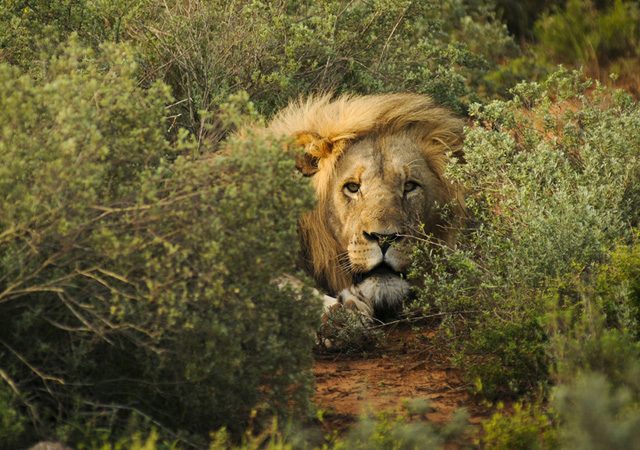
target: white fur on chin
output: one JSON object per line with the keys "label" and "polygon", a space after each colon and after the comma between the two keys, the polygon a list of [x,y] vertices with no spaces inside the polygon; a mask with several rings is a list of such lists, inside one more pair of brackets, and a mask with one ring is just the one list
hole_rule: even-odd
{"label": "white fur on chin", "polygon": [[411,286],[408,282],[397,275],[388,273],[390,274],[378,274],[370,276],[357,285],[353,285],[350,287],[341,291],[338,296],[338,302],[346,306],[350,305],[362,315],[364,319],[369,321],[373,320],[376,310],[385,309],[394,309],[399,306],[407,297]]}
{"label": "white fur on chin", "polygon": [[409,294],[410,284],[405,280],[394,274],[382,274],[380,275],[372,275],[361,282],[357,287],[361,294],[362,298],[369,300],[375,309],[382,308],[394,308],[400,305]]}

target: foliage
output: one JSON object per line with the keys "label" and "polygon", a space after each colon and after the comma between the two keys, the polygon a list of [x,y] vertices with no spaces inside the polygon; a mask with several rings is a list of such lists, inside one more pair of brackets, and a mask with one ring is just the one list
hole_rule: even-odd
{"label": "foliage", "polygon": [[373,2],[336,0],[263,2],[258,0],[224,1],[196,1],[136,2],[91,0],[71,1],[67,0],[43,1],[10,0],[0,8],[0,59],[36,71],[40,48],[49,51],[75,32],[84,44],[95,47],[101,43],[126,41],[136,46],[143,70],[139,80],[145,85],[158,78],[170,85],[176,101],[173,107],[174,131],[182,127],[193,133],[199,143],[217,142],[230,132],[220,118],[221,106],[229,95],[245,91],[260,111],[268,116],[292,98],[305,93],[330,91],[365,93],[412,91],[429,94],[460,111],[466,110],[468,99],[474,96],[468,86],[468,77],[475,84],[483,83],[481,74],[509,54],[517,53],[517,48],[490,8],[479,4],[449,0],[445,2],[428,1],[422,2],[377,0]]}
{"label": "foliage", "polygon": [[[436,251],[418,246],[413,276],[421,285],[410,312],[444,315],[440,339],[450,346],[476,391],[489,398],[535,392],[552,399],[551,405],[517,406],[513,416],[501,412],[485,424],[487,447],[555,448],[556,437],[568,448],[623,448],[637,442],[640,303],[639,184],[640,112],[628,94],[591,87],[580,74],[561,71],[548,78],[545,59],[597,67],[610,63],[637,74],[640,11],[632,0],[515,2],[508,0],[387,1],[205,1],[5,0],[0,3],[0,330],[0,448],[26,447],[38,435],[96,448],[173,448],[194,446],[231,449],[246,426],[258,435],[246,436],[242,448],[293,448],[299,445],[276,425],[263,431],[264,418],[275,413],[282,424],[309,411],[311,350],[320,307],[307,290],[280,290],[271,282],[281,274],[295,272],[297,217],[313,205],[309,188],[295,176],[293,155],[280,152],[281,145],[250,133],[221,144],[232,131],[261,112],[269,116],[293,97],[326,91],[365,93],[408,91],[425,93],[476,120],[467,138],[467,163],[450,169],[467,188],[468,223],[456,248]],[[425,415],[411,408],[366,419],[335,448],[419,448],[451,441],[461,429],[438,429],[414,421]],[[354,316],[336,314],[318,333],[339,349],[375,345],[381,334],[358,323]],[[500,20],[502,15],[526,37],[542,5],[557,5],[536,22],[534,54],[520,52]],[[480,96],[497,94],[512,99],[468,106]],[[223,144],[226,156],[210,157]],[[533,81],[507,89],[522,78]]]}
{"label": "foliage", "polygon": [[546,79],[549,75],[555,71],[555,67],[551,67],[540,60],[534,51],[528,49],[518,57],[511,58],[505,61],[496,68],[485,75],[483,81],[485,91],[493,97],[507,98],[511,97],[511,89],[519,83],[523,81],[534,82]]}
{"label": "foliage", "polygon": [[4,371],[0,368],[0,375],[3,379],[0,383],[0,441],[6,443],[5,445],[15,446],[20,437],[24,433],[25,423],[27,420],[26,416],[21,416],[16,407],[16,394],[9,383],[5,380],[8,378]]}
{"label": "foliage", "polygon": [[41,51],[50,52],[52,48],[65,42],[74,32],[84,44],[96,48],[103,42],[121,42],[127,40],[133,23],[142,20],[151,2],[147,0],[132,2],[124,0],[5,0],[0,5],[0,60],[20,67],[24,70],[35,69],[41,62]]}
{"label": "foliage", "polygon": [[549,353],[554,361],[552,378],[557,387],[545,393],[552,400],[547,404],[534,401],[527,406],[516,402],[513,412],[497,413],[483,425],[486,433],[482,444],[487,448],[537,448],[616,449],[637,448],[640,392],[640,345],[638,339],[636,292],[633,288],[640,266],[638,256],[638,244],[636,239],[630,246],[617,246],[607,264],[564,277],[544,294],[543,302],[549,312],[543,321],[545,331],[549,338]]}
{"label": "foliage", "polygon": [[[289,426],[283,426],[274,419],[269,427],[258,433],[252,433],[250,428],[240,441],[232,439],[228,431],[224,428],[211,433],[211,440],[207,449],[212,450],[292,450],[296,449],[333,450],[358,449],[431,450],[452,445],[462,445],[467,442],[469,429],[467,412],[463,409],[457,410],[449,423],[438,426],[428,423],[425,415],[433,411],[427,399],[416,399],[402,403],[397,408],[363,415],[354,427],[338,440],[337,435],[327,436],[323,439],[310,438],[308,431],[295,429]],[[103,450],[118,450],[122,449],[143,450],[169,449],[178,450],[183,448],[179,443],[160,438],[156,432],[152,431],[146,435],[136,433],[113,444],[107,442],[95,444],[92,448]],[[322,422],[322,414],[317,417]]]}
{"label": "foliage", "polygon": [[508,450],[513,449],[530,450],[557,449],[561,447],[557,430],[554,426],[554,417],[549,414],[542,405],[534,401],[527,405],[520,402],[515,403],[511,412],[501,411],[494,413],[491,418],[483,423],[484,435],[482,439],[482,448],[489,450]]}
{"label": "foliage", "polygon": [[317,332],[318,342],[316,349],[319,352],[360,353],[368,351],[366,350],[374,349],[384,342],[385,337],[383,331],[364,323],[361,317],[352,311],[343,309],[339,309],[323,315],[323,321]]}
{"label": "foliage", "polygon": [[[629,291],[625,292],[624,285],[614,284],[600,285],[600,290],[596,289],[596,283],[584,275],[575,277],[573,284],[566,283],[547,294],[552,298],[547,303],[549,311],[545,324],[550,340],[549,352],[553,355],[556,364],[554,377],[557,382],[566,383],[585,373],[600,373],[616,386],[628,384],[638,375],[637,371],[640,360],[640,343],[637,339],[638,335],[637,308],[630,302]],[[599,267],[599,271],[606,270]]]}
{"label": "foliage", "polygon": [[[238,2],[166,2],[154,11],[154,20],[144,25],[138,36],[151,72],[171,85],[180,103],[177,108],[178,122],[199,137],[217,140],[224,129],[203,130],[201,111],[209,111],[216,117],[220,100],[240,89],[246,90],[259,109],[268,115],[287,101],[305,92],[326,91],[369,93],[406,90],[427,93],[459,110],[465,108],[462,99],[469,96],[465,74],[485,66],[481,55],[472,53],[459,37],[464,34],[468,42],[488,42],[482,50],[499,49],[512,43],[502,28],[488,20],[486,12],[478,13],[479,20],[473,22],[460,2],[423,2],[401,1],[347,2],[340,0],[304,1],[300,2],[243,0]],[[471,38],[483,32],[483,40]]]}
{"label": "foliage", "polygon": [[463,437],[467,427],[467,412],[463,409],[457,410],[449,423],[441,427],[437,427],[425,422],[423,416],[430,411],[429,401],[419,399],[400,406],[397,411],[384,411],[373,416],[363,418],[353,430],[343,440],[336,443],[334,450],[352,449],[411,450],[442,448],[445,442],[452,442]]}
{"label": "foliage", "polygon": [[637,382],[640,371],[639,365],[636,372],[636,379],[634,388],[624,387],[613,388],[604,376],[597,374],[589,374],[578,377],[572,383],[558,388],[554,404],[562,421],[560,431],[564,447],[568,449],[606,450],[640,449],[640,409],[638,405],[640,390]]}
{"label": "foliage", "polygon": [[112,443],[107,440],[100,442],[95,442],[89,447],[93,450],[155,450],[159,448],[165,448],[173,450],[177,449],[175,443],[159,442],[159,438],[158,434],[154,429],[148,433],[134,432],[132,435],[123,437]]}
{"label": "foliage", "polygon": [[597,293],[603,301],[603,310],[608,324],[628,331],[636,341],[640,339],[640,235],[636,234],[631,246],[618,245],[611,254],[610,262],[599,269],[597,284]]}
{"label": "foliage", "polygon": [[626,93],[598,88],[592,95],[585,92],[590,85],[579,72],[572,73],[562,70],[543,83],[523,83],[514,90],[514,99],[507,101],[495,101],[472,109],[477,120],[466,141],[466,164],[451,166],[451,174],[466,186],[466,204],[469,217],[468,228],[462,231],[457,249],[437,251],[417,249],[414,275],[423,286],[416,294],[413,310],[450,312],[452,319],[444,322],[444,328],[458,354],[458,360],[473,376],[472,380],[489,398],[500,393],[521,393],[547,382],[554,355],[548,353],[548,332],[544,320],[547,304],[543,294],[556,279],[568,280],[581,268],[605,263],[616,245],[628,245],[632,242],[633,226],[637,226],[640,200],[637,189],[640,173],[640,112],[637,105]]}
{"label": "foliage", "polygon": [[[600,66],[618,58],[634,59],[640,56],[640,8],[637,2],[629,0],[619,0],[603,2],[596,2],[592,0],[569,0],[563,8],[556,7],[549,13],[543,15],[536,24],[535,33],[543,53],[555,61],[578,65],[583,64]],[[604,8],[598,10],[598,3],[606,4]]]}
{"label": "foliage", "polygon": [[0,178],[0,366],[19,397],[20,411],[34,411],[26,436],[55,436],[71,444],[113,431],[115,437],[130,424],[155,424],[164,434],[175,431],[180,438],[192,433],[205,438],[210,431],[226,425],[234,432],[244,426],[255,408],[261,414],[302,415],[309,409],[312,330],[319,316],[319,304],[309,291],[279,290],[271,281],[284,272],[295,273],[297,218],[312,206],[312,193],[306,182],[295,176],[294,154],[282,154],[280,143],[249,135],[229,142],[230,155],[207,160],[193,152],[195,144],[183,134],[173,143],[165,141],[166,105],[171,102],[167,87],[159,81],[146,89],[137,88],[139,68],[127,48],[106,46],[96,53],[71,43],[49,60],[40,83],[7,64],[0,66],[0,152],[3,161]]}

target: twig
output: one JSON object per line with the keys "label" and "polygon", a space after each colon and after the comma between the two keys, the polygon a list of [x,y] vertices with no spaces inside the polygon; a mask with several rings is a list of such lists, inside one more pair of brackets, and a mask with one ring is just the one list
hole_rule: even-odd
{"label": "twig", "polygon": [[116,410],[121,410],[134,412],[145,418],[157,426],[164,431],[174,436],[175,439],[183,442],[193,448],[202,449],[206,448],[193,441],[192,441],[185,437],[177,434],[167,427],[165,426],[159,421],[138,408],[132,406],[122,405],[105,404],[96,402],[86,401],[85,399],[84,403],[91,406],[101,408]]}
{"label": "twig", "polygon": [[369,327],[369,329],[373,329],[382,328],[402,323],[411,323],[434,318],[447,316],[452,315],[480,314],[485,311],[479,310],[472,310],[470,311],[457,311],[437,313],[433,314],[410,318],[399,319],[395,321],[383,323],[384,324]]}
{"label": "twig", "polygon": [[32,418],[33,423],[38,427],[40,426],[41,422],[37,409],[37,408],[25,399],[23,398],[21,393],[14,381],[8,376],[4,370],[0,368],[0,377],[6,381],[17,396],[21,397],[22,402],[26,405]]}
{"label": "twig", "polygon": [[63,379],[57,377],[46,375],[37,368],[29,363],[21,354],[16,351],[4,341],[0,339],[0,344],[6,348],[28,367],[44,381],[55,381],[63,385],[66,383]]}
{"label": "twig", "polygon": [[391,39],[395,33],[398,27],[404,18],[410,6],[407,6],[402,13],[398,19],[391,32],[387,38],[384,45],[379,58],[378,63],[374,72],[378,72],[380,66]]}

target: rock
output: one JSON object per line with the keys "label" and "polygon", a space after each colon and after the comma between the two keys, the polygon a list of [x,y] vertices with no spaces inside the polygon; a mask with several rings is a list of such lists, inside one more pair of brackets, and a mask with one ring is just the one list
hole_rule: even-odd
{"label": "rock", "polygon": [[72,450],[72,449],[63,444],[55,442],[48,441],[44,441],[39,443],[28,449],[29,450]]}

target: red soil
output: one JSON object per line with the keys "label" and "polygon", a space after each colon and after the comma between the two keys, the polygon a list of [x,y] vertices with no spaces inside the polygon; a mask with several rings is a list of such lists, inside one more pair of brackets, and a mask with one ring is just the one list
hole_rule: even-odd
{"label": "red soil", "polygon": [[318,408],[325,410],[323,426],[329,431],[343,432],[355,423],[360,416],[382,411],[393,410],[406,400],[428,399],[434,411],[426,414],[426,419],[437,425],[441,425],[451,420],[454,411],[460,408],[466,408],[472,425],[477,425],[491,414],[490,408],[479,404],[468,393],[468,386],[461,380],[459,371],[453,367],[437,345],[434,331],[422,328],[418,330],[401,327],[387,331],[386,343],[373,351],[356,355],[317,355],[314,371],[317,387],[313,401]]}

